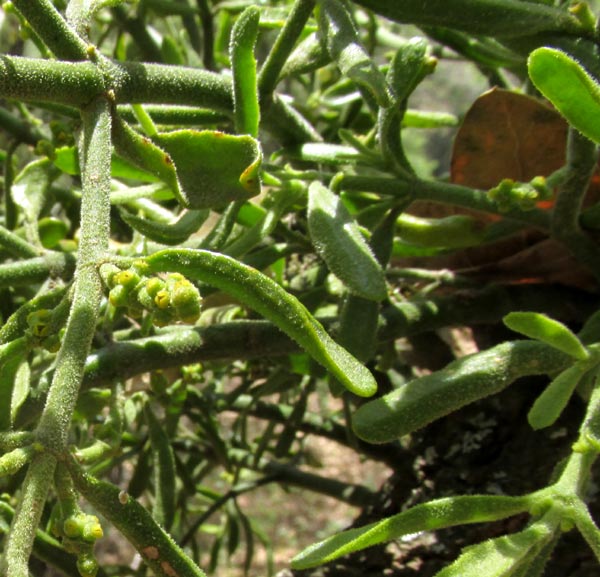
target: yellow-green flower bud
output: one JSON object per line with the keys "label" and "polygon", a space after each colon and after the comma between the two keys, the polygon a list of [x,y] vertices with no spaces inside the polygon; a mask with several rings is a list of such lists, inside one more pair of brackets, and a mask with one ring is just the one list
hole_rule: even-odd
{"label": "yellow-green flower bud", "polygon": [[164,310],[170,306],[171,302],[169,291],[166,289],[160,289],[154,298],[154,302],[159,309]]}
{"label": "yellow-green flower bud", "polygon": [[140,280],[139,275],[134,270],[129,269],[118,272],[114,275],[113,280],[116,284],[121,285],[125,287],[130,290],[136,286]]}
{"label": "yellow-green flower bud", "polygon": [[81,576],[82,577],[95,577],[98,571],[99,567],[98,563],[91,552],[86,552],[79,555],[77,561],[77,568]]}
{"label": "yellow-green flower bud", "polygon": [[109,295],[109,302],[115,307],[122,307],[127,306],[128,302],[128,291],[125,286],[119,284],[110,290]]}

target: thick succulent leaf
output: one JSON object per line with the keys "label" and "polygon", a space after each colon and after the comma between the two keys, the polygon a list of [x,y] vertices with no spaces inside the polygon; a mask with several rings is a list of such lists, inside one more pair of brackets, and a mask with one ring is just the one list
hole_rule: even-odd
{"label": "thick succulent leaf", "polygon": [[531,80],[541,93],[557,108],[570,124],[587,137],[595,142],[600,142],[600,86],[577,61],[562,51],[550,48],[544,47],[533,50],[528,61],[528,69]]}
{"label": "thick succulent leaf", "polygon": [[578,362],[566,369],[557,376],[539,396],[530,410],[528,414],[528,420],[533,429],[541,429],[552,425],[558,418],[566,406],[574,391],[584,375],[590,368],[588,364],[584,362]]}
{"label": "thick succulent leaf", "polygon": [[437,573],[435,577],[480,577],[484,575],[488,577],[507,577],[512,576],[537,553],[553,537],[553,533],[545,524],[537,523],[518,533],[489,540],[467,548],[455,562]]}
{"label": "thick succulent leaf", "polygon": [[319,27],[324,42],[329,54],[336,62],[341,72],[373,96],[379,106],[386,107],[390,105],[390,93],[385,77],[373,62],[369,54],[362,44],[351,15],[344,4],[338,0],[322,0],[320,8]]}
{"label": "thick succulent leaf", "polygon": [[398,514],[362,527],[350,529],[310,546],[295,557],[292,561],[292,568],[297,569],[305,569],[329,562],[341,556],[414,533],[421,531],[430,531],[463,524],[493,521],[515,515],[527,509],[528,505],[527,498],[521,497],[471,495],[445,498],[418,505]]}
{"label": "thick succulent leaf", "polygon": [[334,274],[355,294],[374,301],[383,300],[388,295],[383,270],[376,259],[354,220],[338,196],[317,181],[309,186],[308,219],[309,230],[316,251],[323,259]]}
{"label": "thick succulent leaf", "polygon": [[503,320],[504,324],[511,329],[533,339],[541,341],[579,360],[586,360],[589,356],[589,354],[577,336],[563,324],[541,313],[527,312],[512,312],[505,316]]}
{"label": "thick succulent leaf", "polygon": [[174,132],[159,134],[153,140],[169,154],[175,166],[181,189],[180,200],[185,207],[196,209],[223,206],[232,201],[243,200],[259,194],[261,189],[260,174],[262,154],[258,141],[247,135],[237,136],[215,131],[178,130]]}
{"label": "thick succulent leaf", "polygon": [[267,276],[252,268],[224,255],[204,250],[178,249],[167,249],[147,257],[148,272],[179,272],[188,278],[209,284],[233,296],[271,321],[298,343],[318,362],[331,372],[334,377],[350,391],[360,396],[368,397],[376,393],[377,383],[369,370],[330,337],[323,327],[296,298]]}

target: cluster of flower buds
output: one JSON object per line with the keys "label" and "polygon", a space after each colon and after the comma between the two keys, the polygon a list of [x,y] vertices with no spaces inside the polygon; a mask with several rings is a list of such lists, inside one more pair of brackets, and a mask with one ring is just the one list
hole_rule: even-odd
{"label": "cluster of flower buds", "polygon": [[153,325],[162,327],[179,321],[188,324],[194,324],[200,316],[201,297],[197,288],[180,273],[169,273],[164,277],[147,277],[140,274],[134,266],[124,271],[113,265],[103,265],[100,271],[105,283],[109,289],[109,302],[116,308],[127,308],[127,314],[133,318],[139,318],[146,312],[151,313]]}
{"label": "cluster of flower buds", "polygon": [[544,177],[539,176],[526,183],[518,182],[511,179],[504,179],[494,188],[488,191],[488,197],[497,204],[498,208],[501,212],[507,212],[513,209],[528,210],[532,210],[540,203],[546,202],[551,200],[553,195],[551,188],[548,186]]}
{"label": "cluster of flower buds", "polygon": [[103,536],[103,530],[97,516],[87,514],[75,507],[66,518],[62,518],[61,507],[57,506],[53,512],[53,517],[51,525],[53,534],[61,539],[64,550],[77,556],[77,568],[81,577],[95,577],[98,571],[99,566],[93,552],[95,542]]}

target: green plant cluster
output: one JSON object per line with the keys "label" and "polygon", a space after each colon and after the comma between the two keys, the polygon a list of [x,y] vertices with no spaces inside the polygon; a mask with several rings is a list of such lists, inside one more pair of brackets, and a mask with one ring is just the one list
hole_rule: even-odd
{"label": "green plant cluster", "polygon": [[[439,577],[535,577],[544,575],[566,532],[576,529],[600,562],[600,531],[594,519],[593,468],[600,450],[600,368],[598,204],[593,192],[600,138],[599,27],[588,3],[553,0],[292,0],[280,2],[238,0],[14,0],[4,2],[0,16],[0,160],[2,164],[0,225],[0,577],[28,577],[51,567],[68,577],[124,576],[195,577],[228,571],[226,563],[242,551],[242,571],[251,574],[258,542],[272,556],[271,538],[239,498],[270,484],[300,487],[380,515],[296,552],[290,570],[304,571],[413,534],[504,521],[501,531],[480,542],[474,530],[443,565],[427,573]],[[415,502],[409,489],[390,515],[377,509],[382,497],[369,487],[310,470],[306,437],[322,437],[403,474],[426,453],[418,437],[463,407],[517,388],[531,376],[544,383],[522,421],[531,435],[567,439],[542,486],[509,492],[463,489]],[[419,174],[425,148],[416,150],[410,134],[455,128],[462,119],[445,111],[413,109],[446,65],[460,61],[494,85],[548,99],[569,124],[563,167],[519,179],[509,175],[488,187],[477,188]],[[535,238],[558,269],[549,274],[518,270],[507,284],[502,266],[467,267],[457,264],[520,238]],[[485,336],[477,353],[439,358],[418,346],[420,336],[432,343],[458,325]],[[107,563],[94,545],[116,531],[137,550],[142,566]],[[409,357],[425,353],[427,371]]]}

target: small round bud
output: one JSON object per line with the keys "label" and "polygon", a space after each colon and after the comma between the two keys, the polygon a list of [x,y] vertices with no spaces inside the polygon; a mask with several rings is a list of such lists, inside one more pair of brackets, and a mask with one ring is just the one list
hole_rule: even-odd
{"label": "small round bud", "polygon": [[133,289],[137,285],[140,280],[139,275],[134,270],[128,269],[115,274],[114,279],[115,284],[124,286],[129,290]]}
{"label": "small round bud", "polygon": [[74,516],[66,519],[63,523],[63,531],[66,536],[72,539],[76,539],[82,535],[82,531],[83,529],[81,520],[78,516]]}
{"label": "small round bud", "polygon": [[84,525],[82,532],[82,536],[84,540],[89,542],[93,542],[103,537],[103,530],[96,516],[88,516],[88,518]]}
{"label": "small round bud", "polygon": [[126,287],[122,285],[118,284],[110,290],[109,295],[109,301],[115,308],[127,306],[128,300],[128,291]]}
{"label": "small round bud", "polygon": [[94,557],[92,553],[87,552],[79,555],[77,561],[77,568],[81,576],[82,577],[95,577],[98,571],[99,567],[98,563]]}
{"label": "small round bud", "polygon": [[170,305],[170,295],[168,290],[164,289],[158,291],[158,292],[154,298],[154,302],[159,309],[163,310],[167,309]]}

